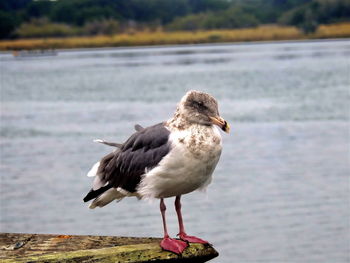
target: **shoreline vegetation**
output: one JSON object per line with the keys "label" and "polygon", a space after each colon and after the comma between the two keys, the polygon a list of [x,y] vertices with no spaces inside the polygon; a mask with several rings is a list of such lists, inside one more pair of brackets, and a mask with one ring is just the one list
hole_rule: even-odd
{"label": "shoreline vegetation", "polygon": [[290,26],[266,25],[251,28],[223,30],[183,31],[174,31],[170,32],[162,31],[140,31],[111,35],[85,36],[78,37],[42,38],[7,40],[0,40],[0,51],[38,50],[68,49],[77,48],[121,47],[163,45],[194,44],[215,43],[243,42],[262,41],[297,40],[343,38],[350,38],[350,22],[345,22],[336,24],[320,25],[315,32],[306,34],[296,27]]}
{"label": "shoreline vegetation", "polygon": [[265,41],[350,38],[350,0],[256,0],[252,1],[236,0],[108,0],[23,0],[19,1],[7,0],[2,0],[0,6],[0,50],[4,51],[37,50],[36,51],[77,48],[126,47],[162,45],[250,42]]}

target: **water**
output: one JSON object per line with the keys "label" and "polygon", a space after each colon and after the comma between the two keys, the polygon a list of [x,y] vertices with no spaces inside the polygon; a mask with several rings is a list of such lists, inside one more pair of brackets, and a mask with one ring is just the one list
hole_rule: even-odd
{"label": "water", "polygon": [[[196,89],[211,93],[220,101],[220,114],[231,123],[233,132],[229,135],[223,134],[224,150],[207,193],[192,193],[183,197],[183,211],[187,232],[211,241],[221,255],[212,262],[349,262],[350,211],[349,202],[349,98],[350,76],[350,40],[335,41],[170,47],[61,51],[54,57],[15,58],[8,54],[0,54],[1,84],[1,231],[13,232],[109,235],[144,236],[162,236],[162,230],[157,201],[149,203],[130,198],[101,209],[89,210],[82,200],[90,185],[90,179],[84,176],[94,162],[111,150],[108,146],[92,143],[92,139],[99,138],[120,142],[124,141],[132,131],[135,123],[147,126],[167,119],[172,115],[176,104],[187,90]],[[171,235],[177,234],[177,223],[172,200],[168,198],[168,222]]]}

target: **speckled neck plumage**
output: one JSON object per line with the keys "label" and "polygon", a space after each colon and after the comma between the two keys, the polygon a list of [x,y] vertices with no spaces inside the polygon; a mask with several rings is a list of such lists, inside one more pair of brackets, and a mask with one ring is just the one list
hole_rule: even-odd
{"label": "speckled neck plumage", "polygon": [[173,116],[174,117],[170,119],[166,122],[165,126],[169,127],[170,130],[176,129],[179,130],[183,130],[188,129],[191,125],[191,124],[181,112],[179,107],[178,106]]}
{"label": "speckled neck plumage", "polygon": [[183,145],[191,152],[194,158],[201,159],[205,155],[213,149],[210,148],[215,147],[221,143],[221,137],[219,133],[215,132],[212,125],[205,125],[191,122],[182,114],[181,110],[178,106],[173,117],[166,122],[165,125],[170,131],[177,135],[174,140]]}

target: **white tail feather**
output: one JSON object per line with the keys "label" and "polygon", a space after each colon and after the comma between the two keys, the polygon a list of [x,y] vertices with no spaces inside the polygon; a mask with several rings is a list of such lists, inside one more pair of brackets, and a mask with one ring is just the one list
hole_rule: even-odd
{"label": "white tail feather", "polygon": [[90,209],[93,209],[97,207],[102,207],[106,205],[116,199],[119,200],[123,199],[126,196],[120,192],[115,188],[110,188],[112,189],[109,189],[94,200],[89,206]]}

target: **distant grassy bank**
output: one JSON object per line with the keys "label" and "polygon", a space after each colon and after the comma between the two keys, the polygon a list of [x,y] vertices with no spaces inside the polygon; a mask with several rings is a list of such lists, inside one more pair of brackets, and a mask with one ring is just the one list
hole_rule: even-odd
{"label": "distant grassy bank", "polygon": [[6,51],[13,50],[65,49],[70,48],[84,48],[107,47],[137,46],[154,45],[189,44],[234,42],[257,41],[297,40],[307,39],[345,38],[350,37],[350,22],[319,26],[315,33],[305,34],[295,27],[269,26],[261,26],[256,28],[225,30],[199,31],[195,32],[182,31],[172,32],[138,32],[108,36],[77,37],[57,38],[23,39],[0,41],[0,50]]}

